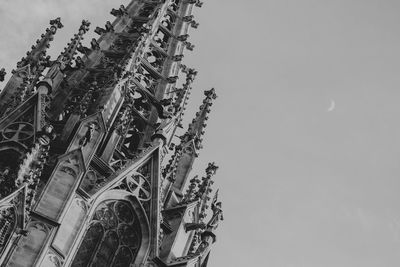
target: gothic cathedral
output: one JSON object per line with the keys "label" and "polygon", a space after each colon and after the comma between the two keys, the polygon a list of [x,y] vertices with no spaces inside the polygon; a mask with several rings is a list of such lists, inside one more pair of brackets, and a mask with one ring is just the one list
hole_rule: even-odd
{"label": "gothic cathedral", "polygon": [[[197,71],[182,64],[184,50],[193,50],[194,45],[188,41],[189,30],[199,27],[191,12],[204,4],[199,0],[132,0],[130,4],[110,11],[115,20],[95,29],[99,37],[93,38],[87,46],[82,45],[83,36],[89,31],[90,21],[83,20],[77,32],[55,60],[45,54],[55,34],[63,27],[60,17],[49,21],[50,25],[27,53],[17,64],[0,95],[0,266],[27,267],[34,266],[57,267],[65,266],[86,267],[116,266],[120,267],[159,266],[207,266],[210,252],[216,240],[215,230],[223,218],[221,204],[218,200],[218,190],[213,189],[213,177],[219,167],[210,162],[202,178],[189,178],[193,163],[202,147],[202,140],[211,106],[216,96],[215,89],[206,90],[198,112],[183,134],[177,135],[178,128],[185,128],[182,124],[184,112]],[[5,70],[0,69],[0,81],[4,80]]]}

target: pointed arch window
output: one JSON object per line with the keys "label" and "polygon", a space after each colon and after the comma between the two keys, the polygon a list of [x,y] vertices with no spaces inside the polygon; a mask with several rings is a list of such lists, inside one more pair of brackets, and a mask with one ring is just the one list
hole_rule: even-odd
{"label": "pointed arch window", "polygon": [[95,211],[92,220],[76,254],[71,266],[76,267],[83,267],[96,266],[100,267],[113,266],[120,267],[129,266],[134,261],[141,244],[141,235],[139,221],[130,203],[123,200],[110,200],[99,203]]}

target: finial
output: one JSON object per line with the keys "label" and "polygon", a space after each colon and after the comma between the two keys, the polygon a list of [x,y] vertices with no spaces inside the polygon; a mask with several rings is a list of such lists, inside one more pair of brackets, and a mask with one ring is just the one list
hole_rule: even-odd
{"label": "finial", "polygon": [[213,87],[212,89],[204,91],[204,95],[208,98],[206,99],[216,99],[217,97],[216,92],[215,94],[215,90]]}
{"label": "finial", "polygon": [[58,29],[63,27],[63,24],[61,22],[61,18],[59,17],[55,18],[57,19],[50,20],[50,22],[51,26],[55,28],[56,29],[51,29],[55,31],[58,27]]}
{"label": "finial", "polygon": [[41,35],[41,39],[36,40],[36,44],[31,47],[31,51],[26,52],[27,56],[23,58],[17,63],[17,67],[20,68],[25,66],[29,64],[31,65],[31,74],[36,75],[42,71],[47,65],[46,49],[50,47],[50,42],[52,41],[54,36],[58,29],[63,28],[63,23],[62,25],[61,20],[59,17],[50,21],[50,28],[46,28],[46,33]]}
{"label": "finial", "polygon": [[206,169],[206,172],[207,176],[211,176],[210,177],[216,174],[216,170],[217,171],[219,167],[216,164],[215,166],[215,162],[211,162],[213,163],[209,163]]}

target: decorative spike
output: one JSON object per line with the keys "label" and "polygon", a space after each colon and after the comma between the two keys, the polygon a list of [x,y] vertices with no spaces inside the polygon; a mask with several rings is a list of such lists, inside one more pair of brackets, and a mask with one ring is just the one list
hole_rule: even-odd
{"label": "decorative spike", "polygon": [[210,199],[209,195],[212,191],[211,187],[214,182],[210,179],[216,174],[216,172],[219,167],[213,162],[209,163],[206,169],[206,177],[202,177],[202,181],[200,185],[198,185],[198,189],[196,193],[195,192],[194,200],[199,200],[200,202],[200,216],[201,218],[205,218],[206,214],[205,213],[208,208],[208,202],[211,198]]}
{"label": "decorative spike", "polygon": [[70,40],[72,41],[66,45],[68,46],[64,48],[64,52],[59,56],[58,60],[61,64],[61,62],[66,65],[70,64],[73,59],[75,54],[76,54],[78,48],[81,44],[81,40],[83,40],[83,35],[89,30],[90,22],[86,20],[82,20],[82,22],[80,26],[77,34],[74,34],[74,37]]}
{"label": "decorative spike", "polygon": [[34,76],[39,68],[40,70],[40,64],[43,58],[45,57],[47,48],[51,47],[49,43],[53,40],[53,37],[57,31],[59,29],[63,27],[63,25],[60,18],[55,18],[57,19],[50,20],[50,28],[47,28],[45,34],[41,34],[41,39],[37,40],[35,45],[32,45],[31,50],[26,53],[26,57],[21,59],[21,61],[17,63],[17,67],[20,68],[30,64],[32,68],[31,72]]}
{"label": "decorative spike", "polygon": [[189,142],[190,140],[194,140],[196,149],[200,149],[202,147],[201,143],[202,141],[201,137],[205,134],[204,129],[206,126],[205,122],[208,118],[208,114],[210,111],[210,107],[212,104],[212,102],[217,96],[214,88],[204,91],[206,97],[203,101],[203,103],[200,107],[200,111],[196,112],[196,117],[192,121],[187,132],[180,138],[184,142]]}

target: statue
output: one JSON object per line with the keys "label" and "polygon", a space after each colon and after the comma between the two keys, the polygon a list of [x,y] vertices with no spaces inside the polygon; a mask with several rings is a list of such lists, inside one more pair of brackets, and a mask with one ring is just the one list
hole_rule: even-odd
{"label": "statue", "polygon": [[114,7],[110,13],[114,16],[119,17],[125,15],[129,14],[128,13],[128,12],[124,5],[120,5],[119,9],[114,9]]}
{"label": "statue", "polygon": [[113,32],[114,30],[114,29],[110,21],[107,21],[105,27],[105,29],[100,27],[96,27],[95,32],[96,33],[100,35],[108,32]]}
{"label": "statue", "polygon": [[204,230],[202,236],[211,236],[215,239],[215,234],[213,233],[217,228],[219,224],[219,222],[223,220],[223,214],[221,206],[222,206],[221,202],[217,202],[218,193],[218,189],[214,196],[213,203],[212,201],[211,207],[213,214],[208,223],[206,224],[202,222],[200,223],[186,223],[185,226],[185,232],[189,231],[201,229]]}
{"label": "statue", "polygon": [[223,219],[223,214],[221,206],[222,206],[221,202],[216,202],[216,198],[215,201],[212,203],[211,208],[213,212],[213,214],[210,220],[207,224],[206,227],[206,231],[208,231],[212,232],[218,227],[219,221],[222,221]]}
{"label": "statue", "polygon": [[110,21],[107,21],[105,27],[107,32],[113,32],[114,30],[114,28]]}
{"label": "statue", "polygon": [[90,41],[91,47],[91,49],[94,50],[99,50],[100,48],[99,44],[95,38],[92,38],[91,43]]}
{"label": "statue", "polygon": [[87,130],[85,134],[79,141],[79,145],[82,147],[86,146],[91,140],[93,137],[95,129],[95,125],[93,123],[89,125]]}
{"label": "statue", "polygon": [[192,28],[197,29],[199,25],[199,23],[194,20],[192,20],[190,24]]}
{"label": "statue", "polygon": [[4,77],[5,79],[6,72],[4,68],[1,68],[0,71],[0,82],[4,81]]}

